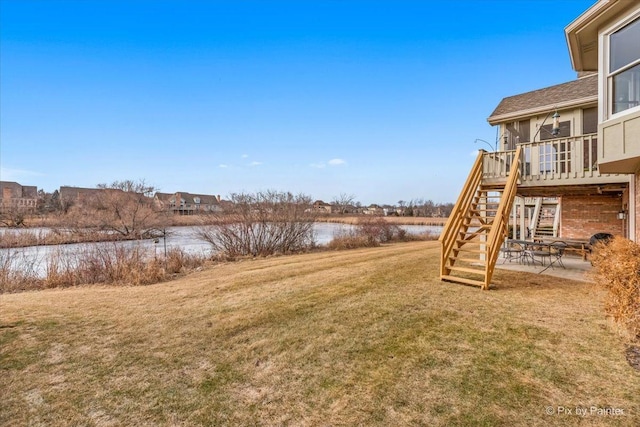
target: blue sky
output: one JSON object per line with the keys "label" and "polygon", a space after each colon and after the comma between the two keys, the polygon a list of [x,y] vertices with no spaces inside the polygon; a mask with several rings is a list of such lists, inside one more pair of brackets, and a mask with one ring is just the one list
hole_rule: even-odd
{"label": "blue sky", "polygon": [[473,143],[477,137],[493,143],[497,132],[485,121],[503,97],[569,81],[577,76],[571,68],[563,28],[593,4],[595,0],[355,1],[111,1],[0,0],[0,178],[53,191],[63,185],[90,187],[122,179],[142,179],[165,192],[184,191],[225,196],[235,192],[272,189],[306,194],[327,202],[345,192],[364,204],[381,204],[421,198],[454,203],[473,162],[472,152],[487,145]]}

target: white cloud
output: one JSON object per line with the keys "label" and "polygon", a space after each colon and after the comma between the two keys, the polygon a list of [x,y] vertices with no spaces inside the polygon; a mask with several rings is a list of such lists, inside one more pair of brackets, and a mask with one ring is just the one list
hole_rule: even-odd
{"label": "white cloud", "polygon": [[250,163],[249,166],[253,166],[252,167],[261,165],[263,164],[262,162],[254,161]]}
{"label": "white cloud", "polygon": [[219,168],[227,168],[230,167],[226,164],[221,164],[220,163]]}
{"label": "white cloud", "polygon": [[242,153],[241,158],[245,159],[249,157],[249,155],[247,154],[243,154]]}
{"label": "white cloud", "polygon": [[327,164],[329,166],[337,166],[346,165],[347,163],[344,159],[336,158],[334,158],[325,163],[326,162],[319,162],[310,164],[310,167],[318,169],[322,169],[326,168]]}
{"label": "white cloud", "polygon": [[330,160],[329,160],[328,164],[331,166],[335,166],[344,165],[347,163],[345,160],[339,158],[335,158]]}

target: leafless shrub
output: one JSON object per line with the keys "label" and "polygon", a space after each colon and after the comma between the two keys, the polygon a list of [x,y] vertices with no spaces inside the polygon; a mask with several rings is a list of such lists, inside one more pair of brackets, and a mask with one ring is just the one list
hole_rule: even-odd
{"label": "leafless shrub", "polygon": [[605,308],[608,314],[619,324],[626,328],[634,338],[640,339],[640,245],[620,237],[616,237],[607,244],[601,243],[597,244],[592,259],[595,271],[595,277],[598,284],[602,286],[608,291],[605,303]]}
{"label": "leafless shrub", "polygon": [[355,229],[343,232],[335,236],[326,246],[327,249],[334,250],[351,249],[365,247],[374,247],[378,246],[382,243],[430,240],[437,240],[438,236],[428,232],[421,234],[412,234],[398,225],[391,223],[380,217],[361,218],[357,223]]}
{"label": "leafless shrub", "polygon": [[233,194],[230,199],[232,205],[223,212],[216,215],[216,219],[213,225],[201,227],[198,234],[201,239],[209,243],[215,251],[222,253],[231,258],[239,256],[265,256],[279,253],[283,254],[303,251],[315,245],[313,227],[316,215],[311,210],[311,200],[308,196],[274,191],[266,191],[253,194]]}
{"label": "leafless shrub", "polygon": [[36,257],[30,257],[20,250],[8,249],[0,250],[0,293],[6,293],[19,291],[27,289],[38,289],[41,284],[38,272],[38,267],[39,259]]}
{"label": "leafless shrub", "polygon": [[43,237],[42,234],[33,230],[27,230],[23,229],[19,230],[12,230],[6,229],[4,230],[0,230],[0,247],[7,248],[30,246],[42,244]]}
{"label": "leafless shrub", "polygon": [[439,236],[440,235],[432,232],[426,231],[426,232],[418,234],[416,234],[406,233],[403,239],[401,240],[406,241],[433,241],[438,240]]}
{"label": "leafless shrub", "polygon": [[81,243],[105,241],[113,241],[128,240],[123,235],[108,232],[104,232],[97,229],[87,229],[79,227],[71,228],[57,228],[33,230],[28,229],[12,230],[0,230],[0,248],[12,248],[47,245],[55,245],[73,243]]}
{"label": "leafless shrub", "polygon": [[137,285],[144,285],[158,282],[164,279],[165,273],[162,260],[155,256],[152,249],[146,249],[136,245],[132,246],[113,244],[97,244],[90,246],[89,250],[80,254],[76,262],[76,274],[79,278],[80,283],[107,283]]}
{"label": "leafless shrub", "polygon": [[96,191],[89,197],[81,203],[77,203],[69,209],[67,216],[67,223],[74,224],[74,228],[79,234],[84,230],[97,230],[107,235],[111,234],[117,237],[127,239],[140,239],[156,237],[162,234],[161,230],[165,227],[167,222],[164,213],[155,209],[151,195],[155,189],[142,181],[137,182],[129,180],[117,181],[110,184],[99,184]]}
{"label": "leafless shrub", "polygon": [[5,207],[0,210],[0,224],[9,227],[25,227],[25,221],[28,215],[28,211],[20,207],[16,206],[9,207]]}
{"label": "leafless shrub", "polygon": [[326,246],[327,249],[332,250],[340,250],[353,249],[367,247],[376,247],[380,245],[377,240],[368,238],[367,236],[359,235],[354,231],[345,232],[335,236],[333,238]]}
{"label": "leafless shrub", "polygon": [[166,261],[166,273],[170,274],[174,274],[195,269],[201,267],[206,259],[203,255],[189,254],[182,249],[178,248],[172,248],[167,252]]}
{"label": "leafless shrub", "polygon": [[380,217],[372,217],[370,218],[364,218],[359,221],[356,230],[357,235],[366,237],[370,242],[385,243],[394,240],[401,240],[406,237],[406,231],[395,224],[391,224]]}
{"label": "leafless shrub", "polygon": [[39,267],[41,261],[24,256],[22,252],[11,250],[0,251],[0,293],[50,288],[76,286],[88,284],[108,284],[145,285],[164,281],[176,274],[200,267],[208,260],[204,255],[191,255],[178,248],[170,249],[165,256],[156,256],[154,249],[113,243],[95,243],[84,247],[81,251],[75,253],[59,248],[51,252],[42,262],[42,268]]}

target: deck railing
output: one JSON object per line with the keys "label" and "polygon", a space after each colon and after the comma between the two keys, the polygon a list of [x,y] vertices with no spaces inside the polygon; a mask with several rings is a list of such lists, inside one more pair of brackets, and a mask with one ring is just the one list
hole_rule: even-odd
{"label": "deck railing", "polygon": [[[535,183],[540,181],[577,180],[596,178],[600,176],[597,167],[597,134],[589,134],[574,137],[554,139],[540,142],[518,144],[522,151],[520,177],[521,183],[525,185],[529,182]],[[483,157],[483,180],[505,180],[508,176],[514,162],[515,150],[510,151],[486,152]]]}

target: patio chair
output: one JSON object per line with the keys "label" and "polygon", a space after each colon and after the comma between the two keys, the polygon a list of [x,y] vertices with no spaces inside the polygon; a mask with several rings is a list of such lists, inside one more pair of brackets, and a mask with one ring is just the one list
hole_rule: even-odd
{"label": "patio chair", "polygon": [[522,256],[523,250],[522,245],[516,242],[511,242],[507,240],[504,244],[501,250],[503,254],[503,265],[507,260],[510,262],[514,260],[520,261]]}
{"label": "patio chair", "polygon": [[549,247],[551,256],[551,260],[550,267],[552,268],[555,263],[565,269],[565,267],[562,261],[562,258],[568,245],[565,241],[553,241]]}
{"label": "patio chair", "polygon": [[[530,257],[533,263],[540,262],[541,266],[545,266],[545,259],[549,259],[549,262],[551,262],[551,249],[550,245],[542,244],[537,245],[533,244],[527,255]],[[540,260],[536,260],[537,257]]]}

